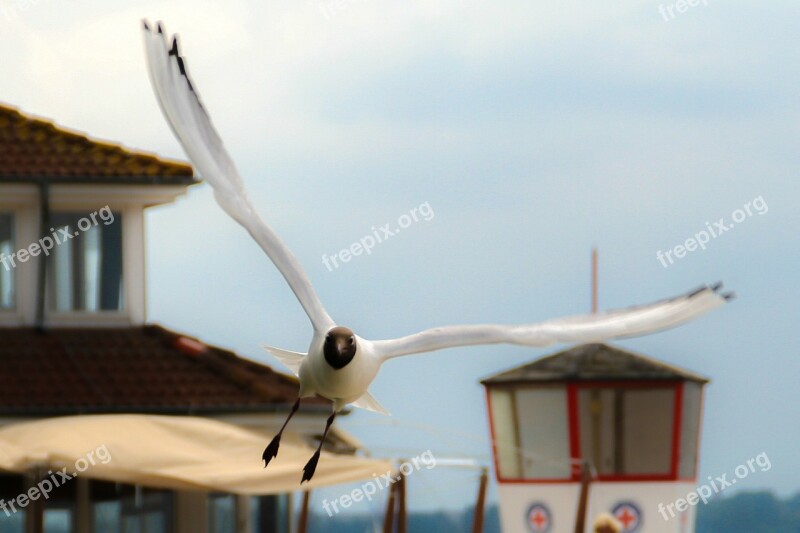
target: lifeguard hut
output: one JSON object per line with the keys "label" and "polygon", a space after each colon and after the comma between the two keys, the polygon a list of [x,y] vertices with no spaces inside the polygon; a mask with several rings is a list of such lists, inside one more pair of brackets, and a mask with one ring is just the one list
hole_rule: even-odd
{"label": "lifeguard hut", "polygon": [[493,456],[500,501],[501,522],[504,533],[573,533],[581,494],[581,465],[588,462],[594,472],[594,480],[589,487],[585,531],[590,533],[592,518],[602,512],[613,513],[624,527],[624,533],[693,533],[696,507],[672,508],[673,517],[667,507],[696,488],[702,397],[707,378],[607,344],[585,344],[568,349],[482,380],[486,389]]}

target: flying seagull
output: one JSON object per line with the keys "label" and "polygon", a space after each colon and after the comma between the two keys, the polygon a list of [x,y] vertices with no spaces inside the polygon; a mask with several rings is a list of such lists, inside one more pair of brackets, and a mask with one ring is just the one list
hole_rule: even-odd
{"label": "flying seagull", "polygon": [[578,343],[642,335],[680,325],[725,303],[733,294],[720,292],[721,284],[705,286],[680,296],[646,305],[594,314],[550,320],[536,324],[512,325],[461,325],[435,328],[392,340],[367,340],[338,324],[327,313],[299,262],[267,223],[262,220],[249,200],[241,178],[214,127],[188,74],[185,59],[180,55],[177,36],[168,37],[160,23],[153,28],[144,20],[144,38],[150,78],[163,113],[189,158],[204,179],[210,183],[220,206],[250,233],[284,277],[311,321],[313,332],[308,352],[302,353],[265,346],[268,351],[299,377],[299,395],[281,429],[265,449],[262,458],[266,467],[277,454],[282,433],[304,398],[319,395],[332,401],[332,411],[317,449],[304,468],[301,483],[311,479],[318,463],[322,446],[337,413],[348,404],[383,414],[389,414],[369,392],[368,388],[384,362],[396,357],[461,346],[504,343],[538,347],[559,343]]}

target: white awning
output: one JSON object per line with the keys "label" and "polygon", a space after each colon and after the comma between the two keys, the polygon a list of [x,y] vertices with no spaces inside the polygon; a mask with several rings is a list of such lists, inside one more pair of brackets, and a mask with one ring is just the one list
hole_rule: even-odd
{"label": "white awning", "polygon": [[[264,470],[261,455],[271,435],[267,436],[233,425],[206,418],[124,414],[59,417],[10,425],[0,428],[0,469],[13,472],[26,472],[38,467],[55,472],[65,467],[68,475],[166,489],[223,492],[244,495],[263,495],[290,492],[300,489],[302,469],[314,451],[296,435],[284,433],[278,457]],[[359,481],[394,469],[390,461],[322,453],[313,481],[303,484],[302,488],[312,488]]]}

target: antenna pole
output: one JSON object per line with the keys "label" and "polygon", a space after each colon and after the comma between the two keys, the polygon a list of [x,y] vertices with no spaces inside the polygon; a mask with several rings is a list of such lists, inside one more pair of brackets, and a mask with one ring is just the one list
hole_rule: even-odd
{"label": "antenna pole", "polygon": [[598,312],[598,256],[597,247],[592,247],[591,266],[592,272],[591,276],[592,294],[592,299],[591,303],[592,307],[592,313],[595,314]]}

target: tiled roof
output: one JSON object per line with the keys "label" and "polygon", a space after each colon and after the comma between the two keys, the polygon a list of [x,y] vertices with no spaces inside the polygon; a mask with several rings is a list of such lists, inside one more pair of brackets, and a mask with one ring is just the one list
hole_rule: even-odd
{"label": "tiled roof", "polygon": [[22,182],[45,178],[53,182],[132,183],[188,184],[194,182],[192,167],[186,163],[160,158],[153,154],[126,148],[116,144],[90,138],[80,133],[70,131],[49,121],[24,114],[12,107],[0,104],[0,182]]}
{"label": "tiled roof", "polygon": [[[230,412],[287,410],[297,398],[298,384],[294,377],[278,373],[268,367],[154,325],[140,327],[77,329],[51,329],[41,333],[32,328],[0,328],[0,416],[34,416],[65,414],[135,412],[171,414],[204,414]],[[321,398],[305,399],[301,408],[329,412],[330,404]]]}
{"label": "tiled roof", "polygon": [[573,381],[636,380],[686,380],[707,384],[708,379],[699,375],[645,356],[601,343],[595,343],[576,346],[536,360],[532,362],[492,376],[481,382],[487,385],[505,383]]}

